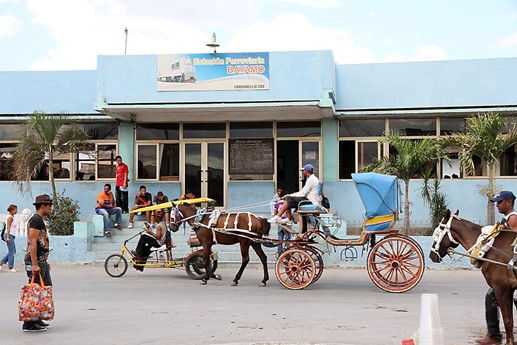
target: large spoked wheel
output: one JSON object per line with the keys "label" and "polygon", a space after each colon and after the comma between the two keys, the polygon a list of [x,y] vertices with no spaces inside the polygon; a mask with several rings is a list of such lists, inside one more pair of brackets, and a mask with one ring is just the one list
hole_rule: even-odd
{"label": "large spoked wheel", "polygon": [[275,273],[278,280],[283,286],[289,289],[297,290],[302,289],[312,283],[315,276],[315,271],[316,269],[314,261],[311,254],[301,249],[292,248],[285,251],[279,256],[276,262]]}
{"label": "large spoked wheel", "polygon": [[109,276],[119,278],[117,277],[122,277],[126,272],[128,268],[128,264],[127,261],[124,256],[117,254],[113,254],[108,257],[105,261],[104,267],[106,272]]}
{"label": "large spoked wheel", "polygon": [[424,259],[421,248],[416,241],[408,237],[399,235],[400,236],[391,236],[384,238],[375,245],[371,250],[368,256],[367,263],[367,268],[369,276],[375,285],[387,292],[400,293],[408,291],[417,285],[420,281],[424,272]]}
{"label": "large spoked wheel", "polygon": [[305,247],[304,250],[309,253],[309,254],[313,260],[315,265],[315,273],[313,278],[311,282],[311,284],[315,283],[321,276],[323,272],[324,264],[323,259],[320,252],[314,248],[310,247]]}
{"label": "large spoked wheel", "polygon": [[[189,277],[195,280],[200,280],[204,278],[206,270],[203,265],[203,255],[198,253],[190,255],[186,260],[185,265],[185,271]],[[213,274],[216,271],[218,264],[217,260],[213,260],[211,257],[210,264],[210,268]]]}

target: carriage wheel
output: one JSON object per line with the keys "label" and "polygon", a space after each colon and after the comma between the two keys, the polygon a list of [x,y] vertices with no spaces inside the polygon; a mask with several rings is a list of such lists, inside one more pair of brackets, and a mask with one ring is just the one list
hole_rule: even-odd
{"label": "carriage wheel", "polygon": [[[205,276],[205,269],[203,263],[203,255],[198,253],[190,255],[186,260],[185,265],[185,271],[189,277],[195,280],[202,280]],[[218,264],[217,260],[210,259],[210,268],[213,274],[217,268]]]}
{"label": "carriage wheel", "polygon": [[323,272],[324,264],[323,259],[319,251],[314,248],[310,247],[304,247],[303,250],[307,251],[313,260],[315,265],[315,273],[313,278],[311,282],[311,284],[315,283],[321,276]]}
{"label": "carriage wheel", "polygon": [[378,242],[371,250],[368,256],[367,263],[367,268],[369,276],[375,285],[385,291],[390,292],[399,293],[408,291],[418,284],[423,275],[424,269],[424,258],[420,247],[416,241],[408,237],[402,236],[389,236]]}
{"label": "carriage wheel", "polygon": [[105,261],[104,267],[107,274],[112,277],[122,277],[126,272],[128,268],[128,264],[127,261],[124,256],[117,254],[113,254],[108,257]]}
{"label": "carriage wheel", "polygon": [[301,249],[292,248],[294,249],[288,249],[281,254],[276,261],[275,272],[278,281],[286,288],[295,290],[302,289],[312,283],[315,275],[315,266],[314,261],[310,254]]}

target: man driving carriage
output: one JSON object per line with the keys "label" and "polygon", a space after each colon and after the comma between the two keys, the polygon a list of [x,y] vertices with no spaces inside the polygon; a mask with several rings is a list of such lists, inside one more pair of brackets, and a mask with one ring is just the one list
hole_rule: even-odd
{"label": "man driving carriage", "polygon": [[276,215],[269,219],[268,220],[269,223],[275,223],[282,222],[280,215],[284,214],[288,210],[298,207],[298,204],[302,201],[309,201],[313,204],[319,207],[321,206],[320,183],[318,178],[314,174],[314,168],[312,164],[306,164],[303,168],[303,174],[307,179],[304,187],[298,192],[292,194],[286,195],[282,198],[286,200],[286,201],[278,211]]}
{"label": "man driving carriage", "polygon": [[[147,222],[145,228],[145,232],[141,236],[135,250],[132,253],[137,261],[141,265],[146,263],[147,259],[151,253],[151,248],[158,248],[170,241],[170,234],[169,234],[165,223],[163,220],[163,210],[158,210],[154,212],[154,221],[157,223],[156,228],[156,232],[153,232],[151,227]],[[144,267],[140,266],[134,265],[134,268],[138,270],[143,271]]]}
{"label": "man driving carriage", "polygon": [[[476,339],[475,342],[482,345],[501,344],[502,336],[499,325],[499,318],[498,303],[494,292],[492,288],[489,288],[485,297],[485,315],[487,326],[487,335],[482,338]],[[491,200],[491,201],[496,203],[499,213],[503,214],[504,216],[501,223],[506,225],[507,228],[511,230],[517,230],[517,212],[514,208],[515,196],[512,191],[502,191]]]}

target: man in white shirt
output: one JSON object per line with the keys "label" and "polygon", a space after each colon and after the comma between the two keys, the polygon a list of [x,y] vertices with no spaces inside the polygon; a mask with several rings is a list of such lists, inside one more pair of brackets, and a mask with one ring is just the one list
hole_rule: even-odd
{"label": "man in white shirt", "polygon": [[267,221],[271,223],[276,223],[284,221],[279,216],[289,209],[297,208],[300,201],[307,200],[313,204],[319,207],[321,206],[321,198],[320,191],[319,180],[314,174],[314,167],[310,164],[306,164],[303,168],[303,174],[307,179],[304,187],[300,191],[283,197],[286,201],[278,211],[276,215]]}

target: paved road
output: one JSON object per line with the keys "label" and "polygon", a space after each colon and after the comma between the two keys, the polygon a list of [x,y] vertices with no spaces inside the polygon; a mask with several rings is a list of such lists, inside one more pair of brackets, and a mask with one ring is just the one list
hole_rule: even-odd
{"label": "paved road", "polygon": [[262,271],[248,268],[238,288],[229,286],[236,269],[219,269],[223,281],[211,281],[205,287],[187,277],[184,271],[171,269],[150,269],[141,274],[132,269],[122,278],[109,278],[101,267],[79,266],[55,266],[52,271],[55,288],[56,317],[48,331],[43,333],[23,333],[17,318],[17,302],[21,285],[25,283],[24,272],[12,273],[0,272],[0,344],[7,344],[122,344],[352,344],[356,345],[389,344],[401,344],[402,339],[409,338],[419,326],[421,293],[438,293],[441,322],[444,331],[446,345],[473,344],[473,339],[484,334],[484,294],[487,286],[478,270],[427,270],[420,284],[405,294],[392,294],[381,291],[370,280],[365,269],[326,269],[318,282],[304,290],[293,291],[283,288],[273,275],[266,289],[257,287]]}

